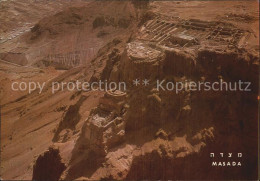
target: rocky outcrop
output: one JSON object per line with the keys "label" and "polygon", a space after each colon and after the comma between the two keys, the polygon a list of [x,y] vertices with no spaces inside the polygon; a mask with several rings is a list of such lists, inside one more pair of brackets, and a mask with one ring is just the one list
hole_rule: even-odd
{"label": "rocky outcrop", "polygon": [[74,28],[83,24],[90,20],[89,19],[84,11],[85,11],[85,8],[80,8],[72,7],[62,12],[60,12],[54,15],[53,18],[47,18],[49,17],[44,18],[31,29],[31,40],[33,40],[37,39],[45,34],[56,35],[64,32],[67,27],[69,26]]}
{"label": "rocky outcrop", "polygon": [[62,160],[58,149],[56,148],[50,147],[48,150],[38,157],[33,167],[33,175],[32,180],[43,181],[47,180],[54,181],[58,181],[62,173],[65,169],[66,167]]}
{"label": "rocky outcrop", "polygon": [[[148,152],[140,154],[135,151],[134,158],[130,159],[132,165],[126,177],[123,176],[119,178],[136,179],[175,179],[208,178],[205,174],[209,167],[210,160],[201,154],[207,155],[213,150],[217,150],[225,152],[239,150],[245,153],[255,155],[251,157],[256,158],[257,151],[249,151],[245,149],[250,147],[250,150],[257,150],[255,146],[245,140],[251,140],[255,143],[252,135],[258,131],[251,126],[256,124],[257,114],[249,118],[243,115],[248,115],[249,109],[256,113],[257,101],[253,97],[257,98],[257,73],[250,73],[256,71],[258,64],[254,55],[242,49],[238,50],[231,47],[227,50],[222,47],[203,48],[198,50],[191,47],[197,47],[197,40],[191,38],[191,43],[183,48],[174,47],[166,45],[157,44],[141,40],[130,42],[123,53],[120,60],[119,79],[131,83],[132,80],[138,79],[142,80],[149,79],[149,85],[141,87],[132,85],[130,90],[127,94],[126,101],[129,107],[126,112],[125,116],[126,126],[126,135],[128,142],[132,137],[135,144],[140,137],[144,136],[142,139],[140,149],[145,149],[144,146],[150,140],[154,139],[149,134],[154,135],[158,138],[165,140],[164,143],[156,148],[151,145],[147,146]],[[183,90],[178,93],[167,91],[159,91],[154,88],[156,79],[174,82],[181,82],[187,86],[191,85],[193,81],[219,81],[220,78],[225,81],[236,82],[240,80],[251,82],[252,92],[238,92],[234,93],[227,91],[191,91]],[[215,170],[210,170],[211,177],[218,178],[228,177],[226,173]],[[229,170],[238,178],[245,178],[247,174],[245,169],[242,173],[238,173],[235,168]],[[243,159],[245,165],[253,164],[256,169],[256,163],[250,159],[246,160]],[[186,162],[190,163],[194,161],[198,162],[192,166],[193,170],[187,166]],[[170,142],[174,142],[183,146],[179,150]],[[194,23],[192,19],[193,26],[204,26],[201,22]],[[157,133],[155,128],[162,128],[164,131]],[[179,135],[183,140],[179,142],[175,142]],[[229,147],[224,148],[224,144],[233,145],[233,148]],[[235,141],[237,137],[243,137],[243,140]],[[158,25],[158,29],[164,29],[163,25]],[[235,37],[234,41],[238,41],[240,37]],[[246,136],[245,132],[249,133],[252,136]],[[175,44],[182,44],[183,42],[175,42]],[[248,122],[245,129],[245,120]],[[171,24],[165,24],[165,28]],[[224,33],[219,33],[221,37]],[[178,169],[184,167],[185,164],[185,169]],[[114,177],[118,179],[118,175]]]}
{"label": "rocky outcrop", "polygon": [[54,133],[53,141],[55,142],[59,141],[60,142],[66,142],[64,141],[68,140],[69,136],[74,129],[75,131],[75,128],[77,124],[80,120],[81,116],[79,113],[79,111],[81,104],[88,98],[84,96],[81,96],[79,100],[78,100],[76,104],[69,106],[68,110],[65,113],[62,120],[60,122],[58,126],[55,130],[55,135]]}
{"label": "rocky outcrop", "polygon": [[[127,92],[115,91],[107,91],[99,101],[99,105],[92,110],[85,122],[72,154],[68,169],[63,178],[68,179],[74,179],[81,178],[93,180],[106,179],[128,180],[145,179],[212,179],[230,178],[229,173],[232,173],[233,178],[255,178],[257,163],[253,158],[257,157],[256,133],[257,115],[257,88],[258,82],[257,71],[258,65],[257,56],[244,49],[238,48],[238,42],[246,35],[245,31],[227,23],[217,22],[207,22],[194,19],[186,20],[152,19],[141,27],[137,35],[132,36],[127,43],[115,39],[100,50],[97,58],[92,61],[93,66],[96,66],[90,81],[99,80],[125,81],[128,85]],[[236,149],[247,155],[253,155],[248,159],[242,159],[244,165],[251,165],[252,171],[243,166],[239,172],[235,167],[230,168],[228,173],[219,169],[212,169],[209,154],[213,152],[237,152]],[[213,82],[221,80],[233,82],[240,80],[252,82],[252,92],[241,92],[205,90],[192,91],[184,88],[192,86],[193,81],[208,81]],[[184,85],[183,89],[179,92],[159,89],[155,89],[157,80],[174,83],[178,82]],[[93,23],[93,28],[107,26],[107,18],[98,17]],[[138,85],[132,85],[135,79],[141,80],[150,80],[146,86],[142,81]],[[230,31],[235,35],[230,37]],[[207,32],[211,29],[212,33]]]}
{"label": "rocky outcrop", "polygon": [[127,82],[131,82],[136,79],[144,78],[151,79],[159,78],[162,73],[162,62],[165,56],[165,55],[162,50],[161,50],[152,44],[147,43],[139,41],[134,41],[132,42],[127,44],[125,51],[122,56],[120,64],[120,75],[121,79]]}

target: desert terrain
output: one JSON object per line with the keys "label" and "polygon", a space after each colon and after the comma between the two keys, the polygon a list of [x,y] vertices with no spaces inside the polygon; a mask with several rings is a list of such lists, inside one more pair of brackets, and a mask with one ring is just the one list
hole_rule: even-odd
{"label": "desert terrain", "polygon": [[[1,169],[0,177],[4,180],[136,180],[144,179],[153,180],[208,179],[223,180],[233,179],[254,180],[258,179],[258,156],[259,49],[259,1],[136,1],[32,0],[0,0],[0,59]],[[188,86],[194,81],[207,81],[212,82],[222,80],[233,83],[239,81],[250,82],[251,91],[194,91],[184,90],[180,92],[155,90],[157,80],[176,82],[185,82]],[[64,90],[52,91],[52,83],[71,82],[89,82],[102,81],[127,82],[127,90],[105,91],[101,90],[75,91]],[[45,85],[41,92],[39,88],[31,92],[12,90],[13,82],[24,83],[36,82]],[[217,163],[222,162],[221,166],[212,166],[211,152],[215,155],[233,153],[232,157],[214,157]],[[131,82],[138,80],[150,80],[145,86],[141,83],[137,86]],[[237,166],[222,166],[230,161]],[[237,157],[237,153],[242,153],[243,157]]]}

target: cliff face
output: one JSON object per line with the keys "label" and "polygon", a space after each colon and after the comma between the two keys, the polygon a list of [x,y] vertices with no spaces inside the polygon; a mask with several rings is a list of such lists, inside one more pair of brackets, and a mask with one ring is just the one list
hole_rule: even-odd
{"label": "cliff face", "polygon": [[51,180],[56,181],[54,180],[59,180],[61,174],[65,169],[66,168],[64,163],[63,163],[58,149],[52,148],[48,148],[50,149],[43,154],[38,157],[36,161],[33,169],[34,169],[32,180]]}
{"label": "cliff face", "polygon": [[[256,177],[257,160],[253,158],[257,158],[257,127],[252,125],[257,125],[257,87],[258,77],[257,72],[258,66],[257,55],[244,49],[238,48],[238,44],[245,35],[245,30],[220,22],[207,22],[195,20],[168,20],[161,19],[147,21],[139,30],[131,41],[126,44],[124,49],[115,49],[108,55],[111,59],[101,74],[103,79],[114,81],[123,81],[128,83],[129,88],[124,94],[123,101],[119,103],[106,101],[106,96],[102,98],[99,105],[87,119],[80,138],[77,144],[84,146],[82,152],[86,154],[85,159],[91,157],[91,149],[101,159],[99,168],[92,174],[85,174],[81,166],[72,165],[66,178],[72,178],[78,168],[84,176],[93,179],[109,178],[118,179],[191,179],[252,178]],[[200,89],[196,91],[184,88],[176,92],[177,87],[171,91],[167,82],[175,83],[180,82],[188,88],[195,82],[208,82],[229,82],[233,88],[235,83],[241,81],[251,82],[251,91],[226,91],[227,86],[221,91]],[[243,165],[250,165],[250,172],[247,166],[242,166],[239,172],[236,166],[229,168],[229,172],[225,172],[223,168],[212,168],[212,160],[209,153],[236,153],[237,150],[252,157],[242,159]],[[232,36],[224,31],[242,32],[239,36],[235,36],[233,40],[227,41],[220,36]],[[214,37],[208,36],[209,30],[220,25],[224,26]],[[141,81],[148,79],[149,83],[145,86],[143,82],[136,86],[131,82],[137,79]],[[90,125],[103,121],[107,122],[97,130]],[[117,140],[117,144],[107,147],[107,138],[113,140]],[[115,127],[107,126],[119,119],[120,131],[116,131],[119,125],[115,123]],[[195,31],[201,35],[192,37],[187,35]],[[156,88],[158,80],[164,83],[162,88]],[[115,113],[118,109],[110,105],[117,104],[122,112]],[[87,144],[88,142],[99,143],[100,147]],[[234,158],[235,164],[239,162],[239,158]],[[159,35],[152,35],[157,38],[151,38],[152,32]],[[92,142],[99,137],[102,140]],[[175,37],[180,32],[181,36]],[[181,30],[186,29],[185,34]],[[76,152],[75,156],[80,153]]]}
{"label": "cliff face", "polygon": [[[53,38],[59,42],[55,48],[65,50],[64,45],[59,48],[62,38],[73,35],[74,30],[79,32],[78,42],[83,42],[82,38],[91,41],[82,34],[88,32],[95,37],[92,43],[100,43],[94,56],[88,59],[86,64],[77,67],[69,66],[67,70],[55,77],[52,81],[89,81],[126,82],[127,90],[57,92],[52,95],[50,82],[41,95],[34,93],[23,97],[15,102],[4,105],[5,118],[12,119],[9,113],[13,111],[20,114],[20,122],[9,128],[16,130],[11,134],[15,142],[6,141],[5,155],[8,159],[4,160],[6,166],[16,152],[7,153],[19,141],[27,141],[34,146],[29,148],[37,158],[27,156],[30,166],[24,175],[17,171],[24,178],[60,180],[99,180],[104,179],[129,180],[152,179],[257,179],[257,174],[258,100],[258,82],[259,56],[257,52],[260,46],[256,42],[255,13],[248,10],[254,6],[243,2],[222,2],[226,7],[210,2],[170,2],[138,2],[106,2],[106,8],[94,13],[101,2],[94,2],[83,8],[71,8],[57,14],[52,18],[43,18],[32,30],[26,40],[33,45],[39,41]],[[223,81],[223,90],[207,89],[205,84],[193,86],[199,82],[218,83],[217,89]],[[243,84],[243,91],[238,82],[250,82],[250,91],[245,90],[247,85]],[[239,15],[227,14],[231,8],[236,9]],[[214,161],[221,162],[221,166],[212,166]],[[10,174],[6,168],[4,174],[12,178]],[[60,64],[49,64],[59,69]],[[30,143],[31,137],[35,137],[35,143]],[[248,11],[249,16],[244,16],[243,11]],[[218,10],[216,14],[212,15],[212,10]],[[224,153],[226,157],[220,157],[219,153]],[[233,166],[222,166],[229,162]],[[38,121],[29,124],[33,118]],[[115,11],[108,7],[114,7],[119,11]],[[31,125],[24,130],[23,125]],[[45,148],[49,150],[40,155]],[[39,145],[40,140],[46,141]],[[183,7],[188,9],[183,13]],[[216,157],[210,157],[213,152]],[[230,152],[233,157],[227,157]],[[236,156],[242,152],[242,157]],[[24,152],[21,157],[26,157]],[[49,165],[48,170],[43,170]],[[201,11],[205,12],[202,17]]]}

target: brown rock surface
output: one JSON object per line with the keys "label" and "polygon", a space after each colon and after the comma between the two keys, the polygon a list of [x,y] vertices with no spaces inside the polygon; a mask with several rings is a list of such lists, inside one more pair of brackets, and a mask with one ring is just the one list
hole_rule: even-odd
{"label": "brown rock surface", "polygon": [[62,162],[61,157],[59,153],[59,150],[54,148],[48,148],[50,149],[43,154],[38,157],[33,168],[34,169],[33,174],[32,180],[51,180],[55,181],[59,180],[60,176],[65,169],[66,167],[64,163]]}

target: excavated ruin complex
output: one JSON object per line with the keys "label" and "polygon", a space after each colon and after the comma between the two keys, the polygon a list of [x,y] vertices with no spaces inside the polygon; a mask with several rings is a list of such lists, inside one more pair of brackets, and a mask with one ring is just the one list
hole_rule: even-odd
{"label": "excavated ruin complex", "polygon": [[250,35],[250,31],[242,30],[233,26],[234,25],[222,22],[210,22],[198,20],[196,19],[184,20],[176,18],[168,19],[170,18],[165,19],[161,18],[156,18],[149,21],[140,29],[140,34],[138,38],[143,40],[155,42],[159,44],[164,45],[171,47],[203,46],[207,45],[216,46],[223,45],[243,47]]}

